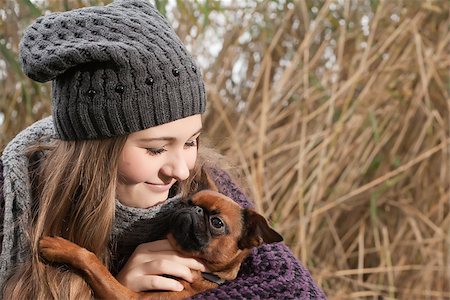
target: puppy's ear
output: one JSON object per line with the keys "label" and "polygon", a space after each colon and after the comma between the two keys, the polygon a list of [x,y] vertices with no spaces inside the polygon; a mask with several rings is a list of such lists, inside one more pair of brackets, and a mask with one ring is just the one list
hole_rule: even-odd
{"label": "puppy's ear", "polygon": [[218,188],[211,176],[208,169],[206,167],[202,166],[200,172],[201,172],[199,184],[199,190],[201,190],[208,189],[213,191],[218,192]]}
{"label": "puppy's ear", "polygon": [[238,243],[239,248],[242,249],[257,247],[265,243],[272,243],[284,241],[281,235],[273,229],[270,226],[265,218],[261,215],[254,211],[250,209],[243,209],[244,224],[243,225],[244,227],[241,239]]}

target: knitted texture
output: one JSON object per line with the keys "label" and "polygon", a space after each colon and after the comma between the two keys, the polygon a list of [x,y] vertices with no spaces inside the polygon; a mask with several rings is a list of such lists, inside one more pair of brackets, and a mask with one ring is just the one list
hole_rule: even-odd
{"label": "knitted texture", "polygon": [[0,287],[2,286],[11,269],[18,264],[29,258],[28,253],[27,231],[30,221],[31,197],[31,187],[28,172],[29,161],[25,154],[26,148],[41,139],[48,139],[54,137],[54,131],[51,118],[46,118],[34,124],[17,135],[6,147],[2,155],[1,159],[3,163],[3,188],[4,200],[3,211],[4,209],[2,228],[3,238],[0,259]]}
{"label": "knitted texture", "polygon": [[66,140],[96,139],[126,134],[204,112],[206,104],[204,83],[198,67],[189,53],[167,21],[147,0],[120,0],[104,7],[90,7],[59,13],[54,13],[39,18],[25,30],[20,46],[20,59],[24,72],[31,78],[40,82],[52,81],[52,104],[55,127],[59,138]]}
{"label": "knitted texture", "polygon": [[[192,299],[309,299],[326,299],[324,294],[314,281],[308,271],[300,263],[285,244],[281,243],[260,246],[253,250],[251,254],[243,263],[236,279],[226,283],[216,289],[209,290],[192,297]],[[0,278],[0,288],[12,267],[28,258],[25,245],[24,229],[28,220],[25,216],[30,207],[30,190],[28,174],[28,165],[23,152],[24,146],[34,143],[41,138],[50,138],[54,136],[51,118],[47,118],[36,123],[18,135],[7,147],[1,158],[4,164],[3,177],[0,173],[0,209],[4,203],[5,213],[2,219],[0,215],[0,223],[4,220],[2,228],[5,235],[2,247]],[[115,259],[116,263],[121,263],[123,258],[129,255],[135,246],[144,241],[150,241],[149,230],[146,226],[157,213],[176,202],[179,198],[175,197],[164,204],[147,209],[140,209],[127,207],[117,202],[116,207],[116,218],[112,234],[118,245],[130,244],[132,248],[117,252],[121,257]],[[214,174],[214,180],[220,192],[235,200],[240,205],[247,208],[253,207],[251,203],[245,195],[224,171],[216,170]],[[15,247],[19,247],[20,257],[13,251]],[[22,220],[18,224],[13,220]],[[157,232],[157,228],[152,231]]]}
{"label": "knitted texture", "polygon": [[167,224],[158,224],[158,220],[157,215],[162,212],[173,210],[175,204],[180,202],[181,198],[177,195],[157,205],[147,208],[138,208],[128,207],[116,200],[115,213],[115,220],[111,234],[113,243],[112,256],[112,274],[118,273],[134,251],[138,245],[147,242],[166,238],[164,235],[168,229]]}
{"label": "knitted texture", "polygon": [[[3,192],[3,180],[4,182],[3,175],[3,164],[0,158],[0,218],[2,221],[2,223],[0,223],[0,228],[3,229],[3,220],[5,205]],[[0,246],[3,242],[3,236],[4,235],[0,234]],[[1,250],[1,245],[0,248]],[[2,231],[3,233],[3,230]]]}

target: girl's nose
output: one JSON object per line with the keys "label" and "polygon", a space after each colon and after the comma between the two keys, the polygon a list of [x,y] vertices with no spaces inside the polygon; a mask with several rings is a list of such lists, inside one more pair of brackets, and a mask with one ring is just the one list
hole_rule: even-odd
{"label": "girl's nose", "polygon": [[169,177],[174,178],[180,181],[184,180],[188,178],[190,173],[189,168],[187,162],[183,156],[181,155],[175,157],[164,166],[162,172],[163,170],[164,175]]}

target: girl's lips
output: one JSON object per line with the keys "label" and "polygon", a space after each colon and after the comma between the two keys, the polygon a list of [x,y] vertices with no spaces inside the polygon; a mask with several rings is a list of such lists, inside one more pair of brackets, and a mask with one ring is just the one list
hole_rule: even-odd
{"label": "girl's lips", "polygon": [[146,182],[145,181],[146,186],[150,188],[153,191],[158,193],[167,192],[171,187],[174,183],[174,181],[167,184],[157,184]]}

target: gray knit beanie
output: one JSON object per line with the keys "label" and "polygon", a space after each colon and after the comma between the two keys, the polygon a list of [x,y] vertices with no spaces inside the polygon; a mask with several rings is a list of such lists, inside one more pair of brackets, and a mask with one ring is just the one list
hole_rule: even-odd
{"label": "gray knit beanie", "polygon": [[52,111],[55,128],[60,139],[70,140],[96,139],[127,134],[204,112],[206,104],[204,84],[199,70],[191,56],[167,21],[147,0],[118,0],[109,5],[101,7],[89,7],[61,13],[53,13],[37,19],[24,33],[20,46],[20,60],[24,71],[30,78],[40,82],[52,81]]}

